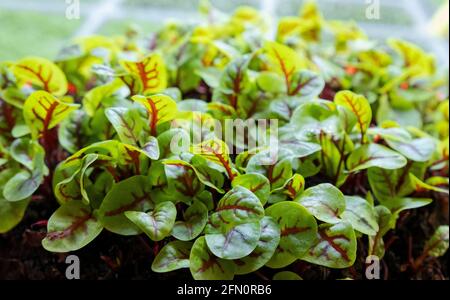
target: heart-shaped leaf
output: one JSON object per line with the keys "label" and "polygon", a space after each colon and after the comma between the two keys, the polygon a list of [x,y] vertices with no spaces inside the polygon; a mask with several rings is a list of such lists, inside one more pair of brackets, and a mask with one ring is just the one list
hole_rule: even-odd
{"label": "heart-shaped leaf", "polygon": [[165,201],[160,203],[156,204],[153,210],[147,213],[138,211],[127,211],[123,214],[137,226],[154,241],[159,241],[170,235],[175,222],[177,212],[175,205],[169,201]]}
{"label": "heart-shaped leaf", "polygon": [[243,175],[237,176],[232,182],[233,187],[237,186],[241,186],[248,189],[256,195],[260,200],[263,206],[267,202],[270,192],[270,183],[268,179],[264,176],[260,174],[256,173],[249,173]]}
{"label": "heart-shaped leaf", "polygon": [[356,240],[355,233],[351,225],[346,222],[341,222],[336,224],[323,224],[319,226],[317,237],[317,241],[301,259],[312,263],[332,268],[346,268],[352,266],[356,258]]}
{"label": "heart-shaped leaf", "polygon": [[201,234],[208,220],[208,210],[206,206],[202,202],[198,201],[194,201],[194,203],[183,213],[184,221],[177,221],[174,225],[171,233],[173,237],[179,240],[184,241],[189,241],[195,238]]}
{"label": "heart-shaped leaf", "polygon": [[246,256],[234,261],[236,268],[235,274],[247,274],[255,271],[259,269],[265,265],[271,258],[275,252],[280,240],[280,230],[276,222],[270,217],[266,216],[260,220],[261,227],[261,231],[259,240],[256,247],[253,252]]}
{"label": "heart-shaped leaf", "polygon": [[7,232],[16,226],[22,219],[28,206],[30,199],[26,199],[21,201],[13,202],[8,201],[4,199],[0,196],[0,234]]}
{"label": "heart-shaped leaf", "polygon": [[305,190],[296,201],[306,208],[312,214],[318,219],[324,222],[331,223],[335,223],[340,222],[340,215],[345,211],[345,198],[341,191],[329,183],[324,183],[312,187]]}
{"label": "heart-shaped leaf", "polygon": [[91,208],[80,201],[70,201],[58,208],[48,221],[47,234],[45,238],[42,242],[42,245],[46,250],[54,252],[66,252],[78,250],[86,245],[96,238],[99,235],[103,228],[102,224],[91,210]]}
{"label": "heart-shaped leaf", "polygon": [[240,186],[236,186],[224,195],[217,205],[216,210],[211,216],[210,222],[213,224],[240,224],[258,221],[264,216],[264,209],[259,199],[252,192],[245,188]]}
{"label": "heart-shaped leaf", "polygon": [[192,275],[195,280],[229,280],[233,279],[235,267],[233,262],[229,260],[218,258],[213,255],[208,248],[204,237],[199,237],[195,242],[191,250],[189,261],[189,267]]}
{"label": "heart-shaped leaf", "polygon": [[317,224],[313,216],[301,205],[295,202],[280,202],[271,206],[266,209],[266,215],[271,217],[277,222],[280,229],[280,242],[272,258],[266,265],[272,268],[283,268],[304,255],[313,244],[316,239],[317,229]]}
{"label": "heart-shaped leaf", "polygon": [[168,272],[184,268],[189,268],[190,263],[189,262],[190,251],[192,247],[193,243],[189,242],[177,241],[172,241],[167,244],[163,247],[155,258],[153,262],[151,267],[153,272],[161,273]]}
{"label": "heart-shaped leaf", "polygon": [[150,191],[151,187],[149,178],[145,176],[137,175],[124,180],[114,185],[104,198],[99,210],[101,221],[105,228],[115,233],[125,235],[135,235],[141,233],[143,229],[141,229],[127,218],[124,213],[131,210],[144,212],[155,206],[151,196]]}
{"label": "heart-shaped leaf", "polygon": [[[225,259],[238,259],[249,255],[256,247],[260,237],[261,230],[260,221],[236,225],[216,224],[208,225],[205,230],[205,239],[209,249],[216,256]],[[218,228],[214,227],[218,225]]]}
{"label": "heart-shaped leaf", "polygon": [[375,212],[373,206],[369,204],[366,200],[360,197],[356,196],[345,196],[345,204],[346,202],[345,210],[342,214],[342,219],[350,223],[354,229],[364,234],[372,236],[376,234],[379,229]]}

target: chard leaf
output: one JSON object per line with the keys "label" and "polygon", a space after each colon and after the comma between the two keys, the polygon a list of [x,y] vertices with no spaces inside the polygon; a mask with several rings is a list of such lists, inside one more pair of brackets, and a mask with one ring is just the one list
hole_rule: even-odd
{"label": "chard leaf", "polygon": [[168,201],[164,201],[155,205],[154,209],[148,213],[136,211],[127,211],[123,214],[143,231],[151,239],[155,241],[159,241],[170,235],[175,222],[177,212],[175,206],[172,202]]}
{"label": "chard leaf", "polygon": [[24,103],[23,112],[25,121],[31,130],[33,137],[36,138],[45,136],[46,132],[57,125],[68,116],[70,112],[75,110],[80,106],[77,104],[72,104],[61,101],[54,96],[44,91],[36,91],[31,94]]}
{"label": "chard leaf", "polygon": [[160,150],[158,142],[158,139],[152,136],[150,136],[144,145],[143,144],[142,150],[150,159],[154,160],[158,160],[160,156]]}
{"label": "chard leaf", "polygon": [[0,195],[0,234],[6,233],[20,223],[24,215],[29,203],[30,199],[26,199],[21,201],[13,202],[8,201]]}
{"label": "chard leaf", "polygon": [[325,85],[323,78],[316,73],[306,70],[300,70],[302,71],[294,72],[292,75],[290,82],[289,90],[288,94],[291,96],[295,96],[310,100],[318,96],[322,91]]}
{"label": "chard leaf", "polygon": [[126,217],[124,213],[131,210],[143,212],[154,207],[154,203],[150,193],[150,182],[147,176],[137,175],[116,183],[106,195],[99,209],[100,220],[106,229],[115,233],[123,235],[135,235],[141,233],[142,229],[136,225]]}
{"label": "chard leaf", "polygon": [[237,172],[232,165],[231,160],[229,156],[229,149],[226,143],[221,140],[214,138],[215,139],[208,140],[196,145],[191,146],[190,152],[200,156],[224,169],[224,170],[231,181],[234,179],[237,174]]}
{"label": "chard leaf", "polygon": [[345,211],[345,198],[341,191],[329,183],[324,183],[309,188],[304,191],[296,201],[303,206],[319,220],[329,223],[336,223],[340,222],[340,215]]}
{"label": "chard leaf", "polygon": [[261,229],[260,222],[256,221],[237,225],[232,224],[228,225],[227,223],[223,224],[215,224],[213,223],[207,226],[205,230],[205,239],[209,249],[216,256],[225,259],[238,259],[249,255],[256,247],[260,237]]}
{"label": "chard leaf", "polygon": [[198,201],[194,201],[192,205],[187,208],[183,215],[185,221],[176,221],[174,225],[172,230],[171,235],[177,239],[183,241],[189,241],[195,238],[200,235],[205,227],[208,220],[208,210],[206,206],[202,202]]}
{"label": "chard leaf", "polygon": [[137,146],[139,142],[139,138],[145,125],[141,118],[138,110],[133,108],[117,107],[113,107],[111,108],[107,108],[105,111],[106,116],[116,131],[121,141],[125,143]]}
{"label": "chard leaf", "polygon": [[444,255],[447,251],[449,247],[449,227],[448,225],[446,226],[439,226],[436,230],[432,236],[426,243],[424,247],[424,253],[426,253],[430,256],[435,257],[439,257]]}
{"label": "chard leaf", "polygon": [[66,203],[56,210],[54,214],[49,218],[47,229],[47,234],[45,238],[42,242],[42,245],[46,250],[54,252],[68,252],[77,250],[83,247],[92,241],[99,235],[103,228],[96,215],[92,212],[90,207],[85,205],[80,201],[71,201]]}
{"label": "chard leaf", "polygon": [[210,221],[213,225],[219,224],[241,224],[259,221],[264,215],[264,209],[259,199],[252,192],[245,188],[240,186],[236,186],[224,195],[217,205],[215,213],[211,214]]}
{"label": "chard leaf", "polygon": [[195,280],[232,280],[234,276],[235,267],[232,261],[218,258],[213,255],[208,248],[204,237],[199,237],[195,242],[191,250],[189,261],[189,267],[192,275]]}
{"label": "chard leaf", "polygon": [[[158,93],[164,90],[167,86],[167,73],[165,65],[161,55],[157,54],[152,54],[137,62],[127,61],[120,61],[121,65],[126,69],[126,71],[133,75],[131,84],[138,84],[142,89],[142,93],[146,95],[154,93]],[[135,92],[132,88],[130,92]],[[138,81],[139,83],[134,82]]]}
{"label": "chard leaf", "polygon": [[190,263],[189,262],[190,251],[193,243],[189,242],[177,241],[172,241],[165,245],[158,254],[155,258],[153,262],[151,267],[153,271],[159,273],[170,272],[176,270],[185,268],[189,268]]}
{"label": "chard leaf", "polygon": [[247,274],[255,271],[264,266],[271,258],[275,252],[280,240],[280,230],[276,222],[270,217],[266,216],[260,220],[261,227],[261,231],[259,240],[255,249],[248,255],[234,261],[236,268],[235,274]]}
{"label": "chard leaf", "polygon": [[356,247],[357,249],[355,233],[351,225],[347,221],[334,224],[323,224],[319,226],[317,236],[317,241],[301,259],[312,263],[332,268],[346,268],[351,266],[354,264],[356,257]]}
{"label": "chard leaf", "polygon": [[302,280],[302,278],[300,276],[293,272],[289,271],[284,271],[276,273],[273,277],[273,280]]}
{"label": "chard leaf", "polygon": [[304,255],[313,244],[316,238],[317,230],[317,224],[313,216],[301,205],[295,202],[280,202],[275,204],[274,204],[266,209],[266,215],[271,217],[277,222],[280,229],[280,242],[272,258],[266,265],[272,268],[283,268]]}
{"label": "chard leaf", "polygon": [[160,94],[149,96],[145,96],[135,95],[131,99],[143,105],[146,109],[148,113],[149,125],[151,135],[156,136],[157,134],[157,125],[169,121],[173,120],[176,116],[177,110],[176,102],[170,97],[166,95]]}
{"label": "chard leaf", "polygon": [[410,174],[422,179],[425,174],[426,168],[425,164],[415,162],[413,163],[409,163],[403,168],[395,170],[388,170],[374,167],[368,170],[368,177],[371,189],[378,200],[383,203],[397,197],[403,197],[412,193],[415,189],[415,185],[412,184]]}
{"label": "chard leaf", "polygon": [[377,221],[379,229],[375,235],[369,237],[369,253],[372,255],[377,255],[380,259],[384,257],[385,251],[383,237],[392,227],[392,221],[393,217],[391,211],[385,206],[380,205],[375,207],[375,214]]}
{"label": "chard leaf", "polygon": [[247,173],[247,174],[236,176],[232,182],[232,187],[241,186],[246,188],[255,194],[260,200],[262,205],[266,205],[270,192],[270,183],[268,179],[264,176],[260,174],[256,173]]}
{"label": "chard leaf", "polygon": [[21,171],[14,175],[4,186],[3,195],[7,201],[14,202],[23,200],[29,197],[37,190],[44,179],[44,175],[41,170],[37,169],[31,173],[28,171]]}
{"label": "chard leaf", "polygon": [[346,205],[345,210],[342,214],[342,219],[350,223],[354,229],[364,234],[371,236],[376,235],[379,229],[375,212],[374,208],[364,199],[360,197],[356,196],[345,196],[345,201]]}
{"label": "chard leaf", "polygon": [[68,83],[65,75],[57,65],[47,59],[36,57],[27,57],[20,60],[12,66],[12,70],[16,78],[23,83],[31,83],[36,89],[40,89],[57,96],[62,96],[67,93]]}
{"label": "chard leaf", "polygon": [[353,112],[356,117],[358,130],[361,132],[361,141],[364,142],[365,134],[371,123],[372,117],[372,111],[370,105],[368,101],[364,96],[356,94],[350,91],[341,91],[336,94],[334,101],[337,105],[343,106]]}
{"label": "chard leaf", "polygon": [[373,167],[377,167],[385,169],[398,169],[404,167],[408,161],[402,155],[396,152],[391,150],[384,146],[376,144],[367,144],[361,146],[353,151],[349,156],[347,160],[347,165],[350,172],[354,172],[366,169]]}

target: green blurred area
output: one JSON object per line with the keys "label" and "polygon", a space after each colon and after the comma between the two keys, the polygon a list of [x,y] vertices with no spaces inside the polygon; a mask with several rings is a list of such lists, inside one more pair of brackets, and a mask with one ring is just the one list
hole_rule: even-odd
{"label": "green blurred area", "polygon": [[[80,0],[81,20],[69,20],[65,18],[64,12],[67,5],[65,0],[0,0],[0,60],[13,60],[28,55],[36,55],[53,58],[62,46],[73,37],[82,23],[86,22],[87,17],[95,5],[106,0]],[[175,11],[180,15],[191,15],[198,11],[199,0],[122,0],[122,6],[118,9],[119,15],[107,20],[96,32],[107,35],[115,35],[122,34],[130,23],[139,25],[143,32],[153,32],[163,25],[165,18]],[[401,26],[405,28],[413,28],[415,21],[409,14],[408,9],[401,9],[392,4],[391,0],[381,0],[381,20],[366,20],[365,13],[367,5],[365,1],[345,1],[317,0],[324,16],[331,19],[353,20],[366,23],[381,24],[385,26]],[[263,0],[209,0],[213,6],[225,12],[230,12],[240,5],[248,5],[260,8]],[[279,0],[276,4],[276,12],[277,16],[297,15],[301,6],[306,0]],[[430,18],[434,11],[447,0],[419,0],[426,11]],[[154,13],[152,18],[145,14],[152,9]],[[162,15],[157,20],[154,16],[156,12],[156,16]],[[415,32],[411,32],[411,37],[415,36]],[[387,30],[386,35],[393,34]]]}
{"label": "green blurred area", "polygon": [[55,57],[59,50],[70,38],[81,24],[81,20],[67,20],[64,15],[54,15],[46,13],[1,9],[0,12],[0,60],[14,60],[29,55],[33,55],[42,56],[50,58]]}

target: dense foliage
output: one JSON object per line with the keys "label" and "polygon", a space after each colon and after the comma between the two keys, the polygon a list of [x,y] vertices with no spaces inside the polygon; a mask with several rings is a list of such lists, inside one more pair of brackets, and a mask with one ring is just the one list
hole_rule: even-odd
{"label": "dense foliage", "polygon": [[[152,264],[153,272],[167,272],[188,267],[194,279],[232,279],[236,275],[252,273],[265,266],[281,270],[276,279],[299,278],[295,274],[282,269],[299,260],[330,268],[350,268],[363,246],[368,255],[384,256],[385,249],[383,236],[394,227],[401,213],[448,197],[449,114],[448,79],[437,70],[435,58],[407,41],[392,39],[385,45],[371,40],[353,23],[324,20],[314,4],[306,4],[298,16],[281,18],[272,41],[266,18],[252,8],[240,7],[229,17],[207,5],[200,7],[206,21],[199,24],[169,23],[149,39],[142,39],[137,29],[130,29],[125,36],[116,38],[92,36],[79,39],[63,50],[55,61],[34,57],[0,63],[0,233],[7,232],[18,224],[26,212],[28,204],[36,197],[61,204],[48,221],[47,236],[42,242],[43,248],[53,252],[75,251],[92,242],[104,229],[120,235],[147,235],[160,249]],[[262,132],[250,127],[241,135],[234,133],[231,145],[222,138],[226,120],[276,120],[278,125]],[[426,257],[443,255],[448,247],[448,224],[442,224],[424,247],[423,255],[410,266],[417,269]],[[257,137],[264,142],[252,148],[248,145]],[[271,157],[273,141],[277,146],[275,158]]]}

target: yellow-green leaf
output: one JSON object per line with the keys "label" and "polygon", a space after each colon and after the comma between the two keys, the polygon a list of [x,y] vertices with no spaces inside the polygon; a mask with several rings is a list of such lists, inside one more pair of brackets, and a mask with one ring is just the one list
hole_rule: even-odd
{"label": "yellow-green leaf", "polygon": [[26,57],[14,64],[12,68],[14,74],[20,82],[30,84],[38,88],[46,91],[57,96],[61,96],[67,94],[68,85],[66,77],[60,68],[55,64],[47,59],[36,57]]}
{"label": "yellow-green leaf", "polygon": [[363,140],[365,134],[371,123],[372,117],[372,111],[370,105],[368,101],[364,96],[356,94],[350,91],[340,91],[335,95],[334,101],[336,104],[347,108],[353,112],[357,119],[357,127],[361,134]]}
{"label": "yellow-green leaf", "polygon": [[167,73],[164,62],[162,58],[159,54],[153,54],[146,57],[142,60],[137,62],[127,61],[121,61],[122,66],[130,73],[136,76],[139,80],[142,85],[143,94],[147,94],[156,93],[163,91],[167,86]]}
{"label": "yellow-green leaf", "polygon": [[62,102],[57,98],[49,93],[44,91],[36,91],[29,96],[25,102],[23,109],[24,120],[31,130],[33,137],[37,138],[44,133],[54,127],[69,115],[69,113],[77,109],[80,105]]}
{"label": "yellow-green leaf", "polygon": [[147,109],[148,113],[150,130],[152,135],[156,137],[156,126],[164,122],[174,119],[177,113],[177,106],[175,101],[170,97],[166,95],[159,94],[157,95],[149,96],[145,96],[137,95],[132,97],[132,101],[133,100],[143,105]]}

